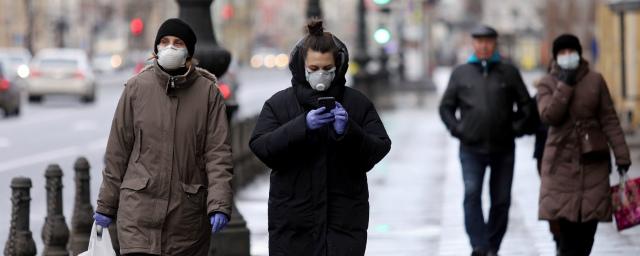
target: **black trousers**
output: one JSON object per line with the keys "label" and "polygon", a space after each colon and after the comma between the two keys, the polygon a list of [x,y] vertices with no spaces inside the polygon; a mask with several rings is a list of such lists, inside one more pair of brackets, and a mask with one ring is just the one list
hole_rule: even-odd
{"label": "black trousers", "polygon": [[567,220],[562,219],[558,221],[560,230],[559,234],[560,252],[562,256],[588,256],[591,252],[598,223],[597,221],[592,221],[579,223],[567,221]]}

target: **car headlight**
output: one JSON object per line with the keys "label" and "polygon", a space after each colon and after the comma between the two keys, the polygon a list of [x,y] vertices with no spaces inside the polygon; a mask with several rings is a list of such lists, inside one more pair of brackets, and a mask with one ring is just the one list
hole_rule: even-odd
{"label": "car headlight", "polygon": [[17,70],[17,73],[20,78],[25,79],[30,76],[30,70],[28,66],[23,64],[24,65],[20,65]]}

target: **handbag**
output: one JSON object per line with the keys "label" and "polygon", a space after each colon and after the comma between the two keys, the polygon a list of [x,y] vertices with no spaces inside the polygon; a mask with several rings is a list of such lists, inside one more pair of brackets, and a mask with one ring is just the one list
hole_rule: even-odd
{"label": "handbag", "polygon": [[79,256],[115,256],[116,254],[113,247],[109,233],[108,229],[98,225],[94,222],[91,232],[88,250],[78,255]]}
{"label": "handbag", "polygon": [[614,218],[618,231],[630,228],[636,225],[640,224],[640,178],[630,179],[626,173],[620,177],[620,184],[611,187],[611,192]]}

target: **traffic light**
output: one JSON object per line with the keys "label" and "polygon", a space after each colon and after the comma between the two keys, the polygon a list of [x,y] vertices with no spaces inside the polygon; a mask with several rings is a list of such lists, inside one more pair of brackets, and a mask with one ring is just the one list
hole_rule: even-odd
{"label": "traffic light", "polygon": [[389,14],[391,10],[390,5],[390,3],[393,1],[391,0],[373,0],[373,2],[377,5],[380,12],[383,13]]}
{"label": "traffic light", "polygon": [[390,0],[373,0],[374,3],[380,6],[386,5],[390,3],[392,1]]}
{"label": "traffic light", "polygon": [[382,45],[388,43],[391,39],[391,32],[385,27],[379,27],[374,33],[374,39],[377,43]]}
{"label": "traffic light", "polygon": [[138,36],[142,34],[144,28],[144,24],[141,18],[135,18],[131,20],[130,25],[130,30],[133,36]]}

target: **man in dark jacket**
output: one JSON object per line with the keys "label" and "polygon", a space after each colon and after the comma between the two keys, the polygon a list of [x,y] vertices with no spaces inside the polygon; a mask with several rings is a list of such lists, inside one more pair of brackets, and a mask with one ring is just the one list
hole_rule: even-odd
{"label": "man in dark jacket", "polygon": [[[290,69],[293,75],[291,87],[277,93],[265,103],[250,141],[251,150],[271,169],[268,209],[269,255],[344,256],[365,255],[369,214],[367,172],[388,153],[391,144],[384,127],[372,103],[361,93],[345,86],[345,75],[348,63],[348,53],[344,44],[330,33],[322,31],[322,22],[312,21],[309,25],[309,34],[295,46],[291,54]],[[335,97],[336,107],[331,111],[319,106],[317,98],[329,96]]]}
{"label": "man in dark jacket", "polygon": [[[473,250],[472,255],[496,255],[507,227],[514,163],[515,137],[523,134],[527,129],[526,125],[533,106],[525,85],[517,68],[502,61],[500,55],[496,50],[498,33],[492,28],[487,26],[480,26],[472,31],[474,54],[469,58],[468,63],[461,65],[454,69],[440,105],[440,114],[444,123],[453,136],[461,140],[460,154],[465,190],[464,207],[465,225]],[[484,177],[487,166],[491,168],[490,183],[491,207],[487,224],[484,219],[481,198]],[[514,105],[518,107],[514,113]],[[458,110],[460,115],[456,116]]]}

